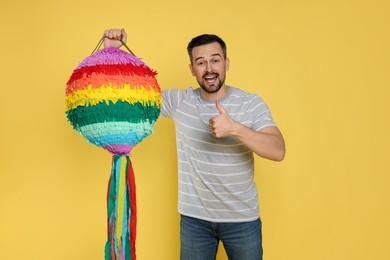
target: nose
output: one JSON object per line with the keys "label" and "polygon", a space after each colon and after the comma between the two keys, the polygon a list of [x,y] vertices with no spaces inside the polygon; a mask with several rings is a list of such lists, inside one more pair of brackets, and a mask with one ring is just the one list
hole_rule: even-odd
{"label": "nose", "polygon": [[210,62],[207,62],[206,65],[206,71],[210,73],[212,72],[212,67]]}

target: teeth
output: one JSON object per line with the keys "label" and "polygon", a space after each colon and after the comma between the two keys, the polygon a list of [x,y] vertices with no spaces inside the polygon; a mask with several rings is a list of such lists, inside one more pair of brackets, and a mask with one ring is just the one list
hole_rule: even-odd
{"label": "teeth", "polygon": [[210,81],[217,79],[216,78],[216,76],[207,76],[206,75],[205,80]]}

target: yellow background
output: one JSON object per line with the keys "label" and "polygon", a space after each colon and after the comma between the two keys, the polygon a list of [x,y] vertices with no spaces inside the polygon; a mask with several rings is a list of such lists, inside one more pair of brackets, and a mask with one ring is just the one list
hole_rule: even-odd
{"label": "yellow background", "polygon": [[[231,64],[226,83],[261,95],[271,108],[274,118],[286,138],[287,156],[283,162],[277,163],[256,158],[256,181],[259,189],[263,227],[265,260],[390,260],[390,169],[389,165],[390,65],[390,5],[388,1],[306,0],[243,0],[185,1],[181,0],[125,1],[78,0],[58,1],[41,0],[33,1],[2,0],[0,4],[1,80],[0,109],[0,259],[103,259],[106,236],[106,191],[112,161],[109,153],[88,143],[72,129],[64,114],[64,91],[66,83],[77,64],[90,54],[105,29],[125,27],[129,35],[128,45],[144,61],[159,72],[158,81],[163,88],[185,88],[196,83],[189,71],[185,46],[192,37],[202,33],[216,33],[226,40]],[[138,208],[138,230],[137,253],[140,260],[179,260],[179,216],[177,212],[177,177],[174,126],[168,119],[160,119],[156,126],[156,133],[145,140],[134,149],[132,158],[137,184]],[[217,260],[227,259],[221,247]]]}

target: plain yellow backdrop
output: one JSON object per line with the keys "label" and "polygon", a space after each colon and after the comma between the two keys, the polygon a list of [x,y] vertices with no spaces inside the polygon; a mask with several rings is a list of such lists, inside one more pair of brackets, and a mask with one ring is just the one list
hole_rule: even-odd
{"label": "plain yellow backdrop", "polygon": [[[64,113],[64,92],[66,83],[77,64],[92,51],[105,29],[125,27],[129,35],[128,46],[150,66],[159,72],[158,79],[162,88],[184,88],[197,85],[189,72],[186,45],[192,37],[202,33],[218,33],[227,43],[231,65],[227,77],[227,84],[260,94],[270,107],[274,117],[286,140],[287,154],[283,162],[278,163],[256,158],[256,181],[259,190],[264,241],[264,259],[270,260],[390,260],[390,169],[389,165],[390,101],[390,5],[388,1],[308,0],[243,0],[185,1],[181,0],[151,1],[116,1],[86,0],[50,1],[2,0],[0,4],[1,80],[0,111],[0,259],[58,260],[103,259],[106,236],[106,194],[112,159],[109,153],[88,143],[71,128]],[[137,182],[138,214],[137,254],[140,260],[179,260],[179,216],[177,212],[177,176],[174,125],[167,119],[160,119],[155,127],[156,133],[146,139],[133,150],[132,159]],[[217,260],[227,259],[221,246]]]}

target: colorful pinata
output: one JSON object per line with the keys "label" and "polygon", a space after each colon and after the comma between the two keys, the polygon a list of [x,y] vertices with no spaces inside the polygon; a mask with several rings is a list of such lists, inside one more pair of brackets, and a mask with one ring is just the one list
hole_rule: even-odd
{"label": "colorful pinata", "polygon": [[136,203],[134,174],[129,156],[132,148],[153,132],[154,125],[160,113],[161,99],[161,90],[155,78],[157,73],[147,66],[138,58],[120,49],[111,47],[98,51],[84,59],[74,71],[67,84],[66,93],[66,112],[68,120],[79,134],[85,137],[87,141],[105,149],[113,154],[112,167],[107,196],[108,224],[108,239],[105,249],[105,260],[124,259],[136,259],[135,249],[136,223]]}

